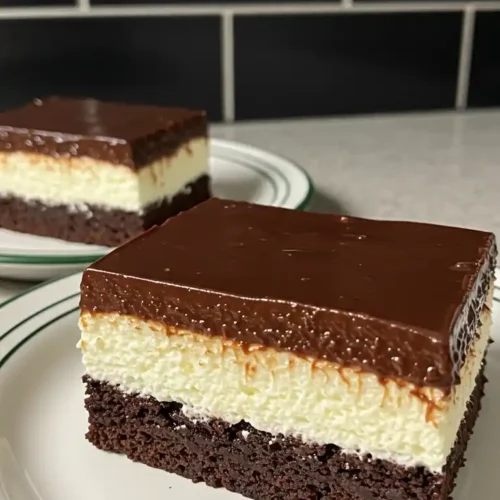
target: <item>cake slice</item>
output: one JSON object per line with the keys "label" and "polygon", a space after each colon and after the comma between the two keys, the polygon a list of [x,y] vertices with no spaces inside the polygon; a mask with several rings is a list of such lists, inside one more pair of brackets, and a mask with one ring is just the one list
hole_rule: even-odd
{"label": "cake slice", "polygon": [[207,123],[205,112],[185,109],[100,102],[92,99],[50,98],[46,100],[35,100],[32,104],[0,114],[0,227],[12,230],[71,241],[110,246],[115,246],[175,214],[207,199],[210,195],[208,168]]}
{"label": "cake slice", "polygon": [[492,233],[408,222],[371,221],[353,217],[308,213],[212,199],[152,229],[90,266],[82,279],[80,327],[89,417],[88,440],[100,449],[124,454],[136,461],[261,500],[315,499],[346,500],[448,500],[483,396],[485,356],[489,340],[496,246]]}

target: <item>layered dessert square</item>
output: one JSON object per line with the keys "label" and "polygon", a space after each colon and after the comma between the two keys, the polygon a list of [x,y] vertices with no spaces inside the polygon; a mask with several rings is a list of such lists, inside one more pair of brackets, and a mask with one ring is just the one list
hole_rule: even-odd
{"label": "layered dessert square", "polygon": [[49,98],[45,100],[36,100],[24,107],[0,113],[0,227],[12,230],[71,241],[108,246],[116,246],[154,225],[163,223],[167,218],[210,197],[208,166],[207,120],[204,112],[180,108],[170,108],[102,102],[90,99]]}
{"label": "layered dessert square", "polygon": [[485,382],[484,370],[490,330],[493,282],[497,249],[492,233],[411,222],[376,221],[344,216],[308,213],[212,199],[148,231],[90,266],[82,278],[80,327],[89,419],[88,440],[102,450],[124,454],[133,460],[259,500],[448,500],[479,410]]}

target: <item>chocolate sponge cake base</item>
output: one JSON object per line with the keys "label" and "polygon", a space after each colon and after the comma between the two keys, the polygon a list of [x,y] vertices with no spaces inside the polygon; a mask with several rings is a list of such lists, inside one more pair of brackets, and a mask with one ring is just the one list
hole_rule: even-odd
{"label": "chocolate sponge cake base", "polygon": [[194,182],[187,185],[181,192],[170,199],[146,208],[143,214],[118,210],[108,210],[104,208],[90,205],[86,211],[74,210],[65,205],[50,206],[36,201],[28,201],[14,197],[0,197],[0,227],[14,231],[75,242],[113,247],[118,246],[154,225],[163,223],[166,219],[199,203],[206,200],[210,197],[210,182],[208,176],[202,176]]}
{"label": "chocolate sponge cake base", "polygon": [[485,379],[483,367],[470,400],[454,446],[443,474],[434,475],[421,467],[405,467],[386,461],[344,453],[339,447],[332,445],[323,446],[306,444],[297,439],[280,435],[276,436],[257,430],[244,421],[233,426],[221,420],[194,421],[183,414],[181,403],[161,403],[152,398],[125,394],[115,387],[86,377],[86,405],[89,415],[89,429],[86,437],[96,447],[109,452],[124,454],[132,460],[188,478],[195,482],[203,482],[213,487],[222,487],[250,498],[264,500],[449,500],[458,470],[464,463],[464,453],[480,409]]}

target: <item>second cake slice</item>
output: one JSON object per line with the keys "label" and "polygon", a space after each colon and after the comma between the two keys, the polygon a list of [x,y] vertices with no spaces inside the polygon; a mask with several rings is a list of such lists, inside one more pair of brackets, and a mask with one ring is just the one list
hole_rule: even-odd
{"label": "second cake slice", "polygon": [[48,98],[20,108],[0,113],[0,227],[12,230],[71,241],[109,246],[115,246],[176,214],[193,206],[209,197],[207,120],[204,112],[186,109],[104,102],[88,99]]}

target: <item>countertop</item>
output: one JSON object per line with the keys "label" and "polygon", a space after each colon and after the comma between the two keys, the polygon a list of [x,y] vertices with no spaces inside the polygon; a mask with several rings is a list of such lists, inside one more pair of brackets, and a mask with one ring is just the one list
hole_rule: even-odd
{"label": "countertop", "polygon": [[[302,165],[309,173],[315,183],[316,191],[309,209],[324,212],[338,212],[366,217],[413,220],[463,226],[493,231],[500,236],[500,111],[464,112],[456,112],[326,119],[311,119],[218,125],[212,127],[212,136],[248,143],[285,156]],[[0,302],[28,288],[30,283],[0,282]]]}

